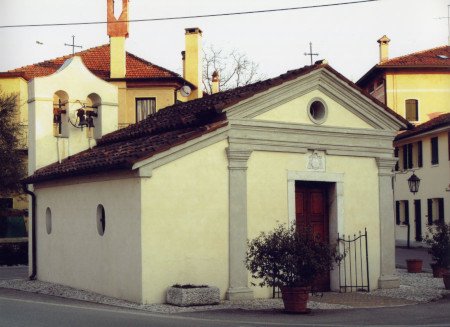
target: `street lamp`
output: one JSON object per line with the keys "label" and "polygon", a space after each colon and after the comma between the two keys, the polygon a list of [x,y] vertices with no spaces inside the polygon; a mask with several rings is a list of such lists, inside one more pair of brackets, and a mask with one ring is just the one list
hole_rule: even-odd
{"label": "street lamp", "polygon": [[420,178],[415,175],[413,170],[413,173],[409,179],[408,177],[408,183],[410,191],[410,192],[414,194],[417,193],[419,188],[420,182],[421,181]]}

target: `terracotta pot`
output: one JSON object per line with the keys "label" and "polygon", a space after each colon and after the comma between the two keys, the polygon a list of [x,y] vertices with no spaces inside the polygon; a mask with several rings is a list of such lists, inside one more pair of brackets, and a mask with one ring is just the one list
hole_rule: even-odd
{"label": "terracotta pot", "polygon": [[442,278],[444,273],[449,272],[449,270],[448,269],[444,267],[439,266],[438,267],[436,263],[433,263],[429,265],[431,266],[433,273],[433,277],[436,278]]}
{"label": "terracotta pot", "polygon": [[407,259],[406,261],[407,265],[407,269],[408,273],[418,273],[422,272],[422,269],[423,261],[419,259]]}
{"label": "terracotta pot", "polygon": [[311,287],[291,287],[281,286],[280,288],[282,293],[282,297],[285,309],[286,312],[295,313],[309,313],[311,310],[307,308],[307,304]]}
{"label": "terracotta pot", "polygon": [[447,273],[443,273],[443,279],[445,287],[445,289],[450,290],[450,272],[445,272]]}

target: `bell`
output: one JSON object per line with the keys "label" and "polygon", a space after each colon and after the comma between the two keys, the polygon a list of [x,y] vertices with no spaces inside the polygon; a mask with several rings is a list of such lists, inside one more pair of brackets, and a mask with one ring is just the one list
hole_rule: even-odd
{"label": "bell", "polygon": [[87,121],[87,125],[89,128],[93,128],[95,127],[94,125],[94,121],[92,116],[88,116]]}
{"label": "bell", "polygon": [[86,120],[85,115],[85,111],[82,109],[78,109],[77,112],[77,116],[79,120],[78,127],[82,127],[80,128],[86,127],[88,126],[88,122]]}

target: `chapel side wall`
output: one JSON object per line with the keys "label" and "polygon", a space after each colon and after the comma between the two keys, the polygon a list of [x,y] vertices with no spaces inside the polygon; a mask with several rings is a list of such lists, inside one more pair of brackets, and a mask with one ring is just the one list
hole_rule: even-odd
{"label": "chapel side wall", "polygon": [[194,152],[153,170],[151,177],[142,179],[142,282],[144,303],[165,303],[166,288],[175,284],[205,284],[219,287],[223,299],[228,288],[228,229],[228,162],[226,154],[227,141],[221,141],[202,149]]}
{"label": "chapel side wall", "polygon": [[387,106],[392,109],[400,115],[405,117],[405,100],[410,99],[417,99],[419,108],[419,122],[423,123],[431,119],[429,114],[438,112],[443,113],[448,113],[450,106],[450,74],[429,73],[429,74],[403,74],[386,74],[387,92]]}
{"label": "chapel side wall", "polygon": [[[326,160],[326,174],[343,174],[343,221],[335,222],[336,217],[330,217],[330,229],[332,224],[336,225],[340,234],[352,235],[367,228],[369,238],[370,284],[372,289],[377,288],[380,271],[380,253],[378,185],[378,169],[374,159],[342,156],[333,156],[327,155]],[[262,231],[270,231],[280,223],[289,223],[289,209],[288,172],[297,172],[301,174],[309,174],[313,179],[315,174],[320,182],[322,172],[312,172],[307,170],[308,160],[311,153],[305,154],[262,152],[254,151],[248,161],[247,179],[248,209],[248,231],[249,239],[256,237]],[[272,288],[253,287],[255,298],[266,297],[272,297]],[[330,241],[335,241],[338,235],[330,235]],[[338,274],[337,270],[332,272]]]}
{"label": "chapel side wall", "polygon": [[[141,303],[141,280],[140,197],[140,180],[135,178],[97,181],[82,179],[78,182],[70,185],[53,185],[47,188],[40,185],[34,186],[37,199],[37,279],[69,286]],[[100,203],[104,206],[106,219],[104,236],[100,236],[97,229],[97,207]],[[46,213],[47,207],[51,209],[52,230],[49,235],[46,230]]]}

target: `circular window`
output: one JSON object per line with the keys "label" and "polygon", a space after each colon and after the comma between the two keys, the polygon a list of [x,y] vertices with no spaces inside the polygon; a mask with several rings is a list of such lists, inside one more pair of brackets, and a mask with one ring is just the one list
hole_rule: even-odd
{"label": "circular window", "polygon": [[48,207],[47,206],[46,213],[46,228],[47,234],[51,234],[52,228],[52,220],[51,209]]}
{"label": "circular window", "polygon": [[324,102],[320,100],[316,99],[312,99],[309,104],[308,107],[308,115],[312,122],[316,124],[321,124],[326,120],[328,111],[326,106]]}
{"label": "circular window", "polygon": [[97,229],[100,236],[104,235],[105,229],[105,211],[103,205],[99,204],[97,208]]}

